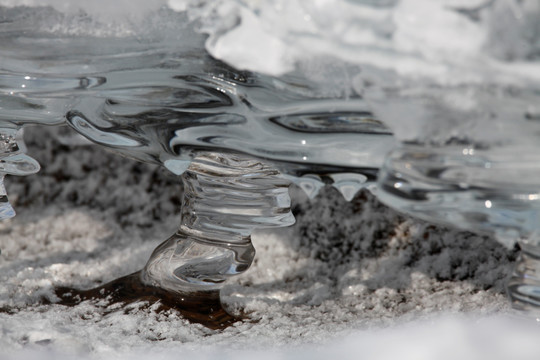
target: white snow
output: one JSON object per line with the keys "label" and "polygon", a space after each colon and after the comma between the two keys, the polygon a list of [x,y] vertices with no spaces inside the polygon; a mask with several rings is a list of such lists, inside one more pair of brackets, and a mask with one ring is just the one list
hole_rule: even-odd
{"label": "white snow", "polygon": [[286,74],[296,65],[308,62],[323,62],[328,57],[367,67],[371,66],[398,74],[404,82],[421,79],[444,85],[494,81],[494,74],[500,82],[508,72],[515,78],[524,66],[535,63],[531,60],[540,45],[537,40],[539,31],[540,7],[537,0],[516,1],[512,0],[480,1],[426,0],[390,0],[381,2],[336,0],[278,0],[274,1],[224,0],[211,1],[197,0],[168,0],[170,9],[187,12],[192,20],[202,23],[200,31],[209,35],[206,47],[209,53],[237,68],[277,75]]}

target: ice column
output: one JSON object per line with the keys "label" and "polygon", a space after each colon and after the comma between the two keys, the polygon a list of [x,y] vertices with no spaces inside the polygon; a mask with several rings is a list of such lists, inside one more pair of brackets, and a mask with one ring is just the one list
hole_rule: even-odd
{"label": "ice column", "polygon": [[290,200],[288,192],[289,182],[280,176],[278,171],[260,161],[241,155],[209,152],[201,154],[194,159],[182,177],[184,188],[180,227],[176,233],[156,248],[141,274],[142,283],[178,293],[215,290],[228,278],[246,271],[252,263],[255,253],[250,234],[256,228],[282,227],[294,224],[294,218],[290,210]]}

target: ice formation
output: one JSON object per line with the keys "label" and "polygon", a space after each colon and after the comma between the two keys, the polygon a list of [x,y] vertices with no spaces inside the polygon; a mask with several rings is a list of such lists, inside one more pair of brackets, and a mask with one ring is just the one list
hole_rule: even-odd
{"label": "ice formation", "polygon": [[[268,162],[312,196],[326,183],[332,184],[350,200],[360,188],[372,186],[378,176],[377,195],[387,204],[415,216],[468,229],[492,232],[508,244],[519,239],[524,249],[523,266],[518,267],[510,287],[514,301],[526,308],[537,305],[540,282],[535,276],[540,200],[537,136],[540,116],[540,3],[535,0],[483,0],[287,1],[177,0],[130,3],[128,12],[113,10],[110,4],[37,0],[20,3],[4,0],[0,1],[0,36],[3,46],[0,69],[1,122],[5,139],[12,139],[18,128],[32,124],[56,125],[64,122],[92,141],[139,160],[161,164],[175,174],[188,177],[191,162],[205,152],[239,152]],[[38,170],[37,164],[19,152],[20,142],[6,150],[5,161],[18,163],[20,175]],[[214,230],[229,227],[219,217],[208,216]],[[237,253],[219,274],[236,272]],[[223,213],[241,212],[234,203]],[[240,173],[237,185],[252,175]],[[3,195],[7,216],[13,213]],[[219,173],[207,168],[209,177]],[[214,278],[199,269],[206,279]]]}

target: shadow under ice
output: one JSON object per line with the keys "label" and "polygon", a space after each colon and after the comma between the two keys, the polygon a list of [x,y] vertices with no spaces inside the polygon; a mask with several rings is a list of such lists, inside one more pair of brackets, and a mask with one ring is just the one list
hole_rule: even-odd
{"label": "shadow under ice", "polygon": [[[157,303],[156,312],[172,310],[179,312],[183,317],[191,322],[201,324],[213,330],[222,329],[244,319],[240,316],[232,315],[225,310],[220,300],[219,291],[202,291],[187,293],[176,293],[157,287],[144,284],[140,279],[141,273],[140,271],[114,280],[101,286],[87,290],[82,290],[66,287],[56,287],[55,292],[60,299],[57,304],[68,306],[75,306],[84,301],[93,300],[105,300],[107,306],[118,303],[126,305],[138,302],[146,302],[148,307]],[[50,302],[44,298],[43,302]]]}

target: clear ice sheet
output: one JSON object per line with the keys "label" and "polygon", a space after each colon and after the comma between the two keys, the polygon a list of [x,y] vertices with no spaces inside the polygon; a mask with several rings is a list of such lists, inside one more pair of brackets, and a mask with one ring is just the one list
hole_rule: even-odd
{"label": "clear ice sheet", "polygon": [[[15,128],[30,125],[58,125],[66,122],[77,131],[95,143],[107,146],[131,158],[161,164],[179,176],[199,150],[222,150],[245,153],[274,162],[282,171],[292,174],[294,182],[305,183],[300,177],[311,171],[324,173],[335,172],[366,172],[372,182],[374,173],[382,163],[385,154],[395,143],[389,130],[367,110],[367,105],[354,90],[347,75],[350,66],[342,62],[333,66],[337,71],[336,82],[343,80],[339,87],[330,91],[328,86],[308,78],[301,71],[278,77],[237,70],[209,56],[203,48],[206,37],[195,32],[184,14],[164,9],[151,13],[139,28],[130,32],[118,31],[114,36],[100,31],[102,18],[90,19],[85,13],[65,14],[53,8],[4,7],[1,16],[6,19],[1,34],[4,47],[0,78],[0,95],[5,105],[0,120]],[[133,26],[126,19],[117,26]],[[53,29],[46,27],[52,23],[60,24]],[[72,15],[82,24],[76,27]],[[159,21],[165,22],[165,26],[158,26]]]}
{"label": "clear ice sheet", "polygon": [[[326,182],[334,183],[331,172],[352,174],[349,183],[364,184],[354,179],[359,174],[372,181],[386,154],[397,145],[390,132],[405,145],[387,159],[397,159],[399,152],[415,152],[408,144],[432,149],[439,162],[431,166],[446,168],[423,185],[412,178],[408,180],[425,191],[452,183],[469,198],[468,187],[485,189],[482,199],[503,186],[517,189],[515,198],[534,200],[535,183],[524,181],[540,174],[536,165],[540,80],[539,52],[540,6],[537,1],[409,1],[277,1],[273,2],[176,0],[136,5],[119,16],[105,5],[55,1],[29,1],[30,9],[6,0],[2,1],[2,72],[0,81],[3,105],[2,120],[14,128],[33,123],[54,125],[65,121],[86,137],[135,159],[163,164],[175,174],[183,172],[198,149],[222,149],[238,151],[272,161],[311,195]],[[383,191],[380,198],[414,215],[423,204],[431,219],[489,231],[489,226],[451,219],[447,210],[438,214],[430,210],[453,199],[454,193],[436,200],[408,203],[405,196]],[[511,236],[532,234],[536,228],[519,220]],[[535,211],[535,201],[517,201],[524,212]],[[491,200],[494,206],[486,211],[507,214],[505,205]],[[491,230],[506,238],[507,225],[495,223]],[[396,174],[397,161],[388,160],[384,173]],[[381,178],[382,189],[397,185],[390,179]],[[525,154],[518,167],[511,163],[516,153]],[[485,202],[473,200],[462,206],[484,206]],[[408,177],[404,171],[396,176]]]}

